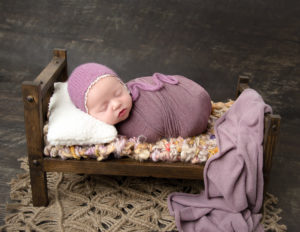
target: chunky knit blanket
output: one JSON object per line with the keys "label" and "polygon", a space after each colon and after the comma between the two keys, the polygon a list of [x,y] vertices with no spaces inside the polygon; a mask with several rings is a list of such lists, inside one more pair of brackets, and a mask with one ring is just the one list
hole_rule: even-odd
{"label": "chunky knit blanket", "polygon": [[116,139],[109,143],[98,144],[85,146],[81,145],[72,146],[64,145],[54,146],[49,144],[47,140],[48,125],[44,126],[45,142],[44,154],[47,156],[56,157],[60,157],[63,159],[71,159],[94,158],[99,161],[107,159],[112,154],[117,158],[125,156],[138,160],[166,161],[172,162],[179,161],[183,162],[200,163],[204,162],[211,156],[217,153],[218,149],[214,129],[214,125],[217,119],[221,117],[230,107],[234,102],[230,100],[226,102],[212,102],[212,111],[209,118],[207,130],[203,133],[197,136],[185,138],[179,137],[178,138],[162,139],[154,143],[150,143],[144,142],[144,137],[139,137],[127,138],[123,136],[117,136]]}

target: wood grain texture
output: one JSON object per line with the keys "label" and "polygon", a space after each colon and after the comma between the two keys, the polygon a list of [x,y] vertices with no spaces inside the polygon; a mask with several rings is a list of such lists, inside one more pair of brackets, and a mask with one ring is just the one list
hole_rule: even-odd
{"label": "wood grain texture", "polygon": [[175,162],[177,163],[156,162],[156,163],[149,161],[140,162],[129,158],[108,160],[99,162],[95,160],[64,160],[53,158],[46,158],[43,165],[44,171],[51,172],[64,172],[84,174],[97,174],[108,175],[131,176],[150,177],[167,178],[190,179],[202,179],[203,175],[204,165],[185,163]]}
{"label": "wood grain texture", "polygon": [[43,133],[44,120],[43,116],[42,99],[42,87],[44,83],[40,82],[39,76],[35,82],[24,81],[22,85],[24,106],[24,115],[26,132],[27,148],[28,158],[30,173],[32,196],[33,206],[45,206],[48,204],[47,185],[46,174],[43,170],[42,163],[43,165],[43,150],[44,146]]}
{"label": "wood grain texture", "polygon": [[268,184],[270,180],[271,174],[270,176],[272,166],[273,156],[275,153],[276,146],[277,144],[280,131],[280,125],[281,119],[280,115],[267,114],[264,121],[265,122],[264,135],[264,142],[263,146],[264,158],[264,164],[263,168],[264,176],[264,188],[266,189]]}

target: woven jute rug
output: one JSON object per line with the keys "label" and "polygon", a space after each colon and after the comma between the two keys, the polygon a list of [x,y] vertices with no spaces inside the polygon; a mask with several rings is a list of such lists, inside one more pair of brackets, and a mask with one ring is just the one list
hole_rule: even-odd
{"label": "woven jute rug", "polygon": [[[126,177],[91,175],[66,174],[60,173],[48,173],[48,191],[50,203],[48,207],[33,207],[31,199],[30,176],[29,178],[27,159],[22,157],[21,162],[21,167],[27,172],[19,175],[11,181],[11,198],[15,203],[7,205],[7,215],[5,219],[5,224],[0,231],[45,231],[43,232],[56,231],[88,232],[97,231],[114,231],[118,232],[123,231],[177,231],[173,218],[169,214],[167,206],[167,198],[168,194],[175,191],[191,193],[198,193],[203,189],[203,185],[201,181]],[[281,210],[276,207],[277,200],[272,194],[267,194],[264,206],[264,213],[262,222],[266,231],[275,231],[279,232],[286,231],[286,226],[279,224]]]}

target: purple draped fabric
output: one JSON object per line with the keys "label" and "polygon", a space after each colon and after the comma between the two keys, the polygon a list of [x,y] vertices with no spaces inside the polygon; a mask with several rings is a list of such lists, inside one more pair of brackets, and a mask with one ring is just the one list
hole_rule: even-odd
{"label": "purple draped fabric", "polygon": [[168,206],[171,215],[175,216],[176,225],[179,231],[190,232],[194,231],[217,232],[238,232],[263,231],[263,227],[259,222],[261,218],[259,211],[262,205],[263,197],[263,149],[262,144],[263,140],[264,118],[264,113],[271,112],[271,107],[265,104],[261,96],[255,91],[251,89],[246,89],[240,96],[229,110],[215,124],[215,131],[219,148],[219,152],[207,161],[204,171],[204,177],[205,191],[199,194],[173,193],[168,196]]}

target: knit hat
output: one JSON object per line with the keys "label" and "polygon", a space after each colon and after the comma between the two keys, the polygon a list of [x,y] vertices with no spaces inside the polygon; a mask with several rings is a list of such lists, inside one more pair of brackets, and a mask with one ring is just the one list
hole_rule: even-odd
{"label": "knit hat", "polygon": [[119,79],[117,75],[114,71],[107,67],[103,65],[96,63],[85,63],[75,68],[69,77],[68,82],[68,92],[72,102],[76,107],[85,112],[87,112],[87,108],[86,104],[87,98],[87,94],[89,90],[96,82],[105,77],[110,76],[114,76]]}

